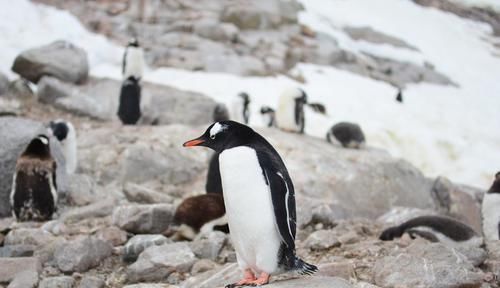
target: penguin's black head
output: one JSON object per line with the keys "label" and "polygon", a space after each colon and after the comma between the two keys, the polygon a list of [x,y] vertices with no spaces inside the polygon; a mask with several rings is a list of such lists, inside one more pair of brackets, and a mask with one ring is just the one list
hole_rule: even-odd
{"label": "penguin's black head", "polygon": [[274,109],[268,106],[265,106],[261,107],[260,113],[263,114],[274,113],[275,111]]}
{"label": "penguin's black head", "polygon": [[249,105],[250,101],[250,97],[246,92],[242,92],[237,95],[243,99],[243,102],[245,107]]}
{"label": "penguin's black head", "polygon": [[224,104],[220,103],[219,104],[218,103],[214,109],[213,116],[214,123],[215,122],[217,122],[229,120],[229,113],[227,108]]}
{"label": "penguin's black head", "polygon": [[69,128],[66,122],[57,120],[58,121],[50,121],[49,124],[49,128],[52,134],[60,141],[61,141],[65,140],[68,134],[69,130]]}
{"label": "penguin's black head", "polygon": [[251,128],[243,124],[233,121],[220,121],[212,124],[208,127],[204,134],[197,138],[186,142],[182,145],[185,147],[202,146],[207,147],[219,152],[229,148],[244,145],[250,142],[255,133]]}
{"label": "penguin's black head", "polygon": [[394,226],[396,227],[391,227],[383,231],[379,237],[380,240],[385,241],[391,241],[395,238],[397,238],[401,237],[404,232],[399,226]]}
{"label": "penguin's black head", "polygon": [[306,104],[307,102],[307,95],[305,91],[299,88],[298,90],[299,90],[301,94],[299,98],[295,98],[297,99],[297,101],[303,102],[301,103]]}
{"label": "penguin's black head", "polygon": [[496,173],[494,181],[492,185],[488,191],[488,193],[500,193],[500,171]]}
{"label": "penguin's black head", "polygon": [[139,47],[139,43],[137,39],[135,38],[133,38],[129,40],[128,45],[130,47]]}
{"label": "penguin's black head", "polygon": [[25,156],[30,156],[40,158],[49,158],[51,154],[50,153],[49,139],[46,135],[40,134],[29,143],[22,155]]}

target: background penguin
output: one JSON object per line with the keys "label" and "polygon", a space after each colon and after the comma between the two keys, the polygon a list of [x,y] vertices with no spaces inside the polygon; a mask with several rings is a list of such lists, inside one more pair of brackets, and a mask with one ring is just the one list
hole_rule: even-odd
{"label": "background penguin", "polygon": [[268,127],[273,127],[275,124],[275,110],[268,106],[265,106],[261,107],[260,113],[262,117],[264,125]]}
{"label": "background penguin", "polygon": [[304,107],[307,102],[307,97],[306,93],[302,90],[298,88],[289,88],[284,90],[280,96],[279,101],[278,108],[276,112],[276,123],[279,128],[285,131],[292,132],[300,133],[304,133],[305,122]]}
{"label": "background penguin", "polygon": [[246,124],[248,124],[250,116],[250,97],[247,93],[243,92],[241,92],[232,99],[231,104],[231,119],[238,122]]}
{"label": "background penguin", "polygon": [[144,54],[143,50],[139,45],[138,39],[131,39],[128,44],[126,48],[123,56],[122,67],[122,71],[123,79],[129,79],[129,77],[134,77],[138,81],[142,78],[143,74],[143,70],[145,65],[144,62]]}
{"label": "background penguin", "polygon": [[403,103],[403,99],[402,90],[400,89],[398,89],[398,92],[396,97],[396,101],[400,103]]}
{"label": "background penguin", "polygon": [[192,240],[200,232],[206,232],[214,230],[220,231],[228,233],[229,231],[225,214],[225,208],[222,194],[205,194],[186,198],[177,208],[174,217],[174,225],[178,226],[175,230],[174,238],[179,240],[184,239]]}
{"label": "background penguin", "polygon": [[123,82],[121,89],[120,95],[118,112],[117,114],[123,124],[128,125],[135,125],[141,117],[141,108],[140,104],[141,100],[141,87],[138,80],[132,76]]}
{"label": "background penguin", "polygon": [[49,220],[56,210],[57,196],[56,173],[56,162],[50,153],[49,138],[44,135],[39,135],[31,141],[18,159],[16,165],[10,198],[10,202],[13,214],[18,221],[42,221]]}
{"label": "background penguin", "polygon": [[478,234],[470,227],[463,223],[451,218],[440,216],[420,216],[405,222],[398,226],[391,227],[383,231],[378,239],[385,241],[389,241],[401,237],[404,233],[408,233],[413,239],[417,236],[428,239],[433,242],[443,242],[447,244],[472,241],[477,241],[477,246],[483,243]]}
{"label": "background penguin", "polygon": [[481,210],[482,210],[482,216],[483,232],[485,239],[489,241],[494,240],[500,240],[500,172],[497,172],[494,181],[492,185],[483,198]]}
{"label": "background penguin", "polygon": [[225,104],[221,103],[218,103],[214,109],[213,114],[213,118],[214,122],[216,122],[228,120],[230,119],[229,112]]}
{"label": "background penguin", "polygon": [[77,138],[75,129],[71,122],[62,120],[63,119],[57,119],[57,120],[49,122],[49,130],[52,135],[61,143],[64,153],[67,174],[71,174],[75,173],[77,166]]}
{"label": "background penguin", "polygon": [[295,255],[296,214],[294,188],[287,170],[281,158],[275,149],[263,137],[247,126],[233,121],[222,121],[210,125],[204,134],[196,139],[184,143],[184,147],[201,146],[208,147],[220,153],[219,160],[224,192],[224,200],[232,242],[235,248],[239,265],[244,272],[244,279],[226,287],[233,287],[243,285],[262,285],[268,283],[271,274],[287,271],[297,271],[301,274],[312,274],[317,271],[317,266],[306,263]]}
{"label": "background penguin", "polygon": [[339,142],[340,142],[343,147],[348,148],[352,148],[359,149],[364,147],[365,143],[365,138],[364,134],[359,125],[354,123],[346,122],[341,122],[334,125],[327,133],[326,139],[330,143],[332,143],[334,138]]}
{"label": "background penguin", "polygon": [[317,103],[307,103],[307,107],[308,106],[314,111],[321,114],[325,115],[327,113],[326,108],[324,105],[325,104]]}

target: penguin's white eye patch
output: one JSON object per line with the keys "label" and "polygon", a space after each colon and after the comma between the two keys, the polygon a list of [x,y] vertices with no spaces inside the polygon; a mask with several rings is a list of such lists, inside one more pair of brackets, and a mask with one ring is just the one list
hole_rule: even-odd
{"label": "penguin's white eye patch", "polygon": [[218,122],[216,122],[210,130],[210,137],[211,139],[215,139],[216,135],[221,132],[225,130],[228,127],[224,125],[222,125]]}
{"label": "penguin's white eye patch", "polygon": [[47,145],[48,143],[48,142],[47,138],[43,137],[38,137],[38,138],[43,144]]}

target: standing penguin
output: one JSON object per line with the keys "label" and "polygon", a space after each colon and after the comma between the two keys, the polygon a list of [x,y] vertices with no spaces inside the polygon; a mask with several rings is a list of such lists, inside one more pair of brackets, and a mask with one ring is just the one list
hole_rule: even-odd
{"label": "standing penguin", "polygon": [[231,108],[231,119],[238,122],[246,124],[248,124],[250,116],[250,97],[247,93],[243,92],[241,92],[232,99]]}
{"label": "standing penguin", "polygon": [[220,153],[219,160],[223,189],[223,193],[231,239],[236,251],[239,266],[244,272],[244,278],[238,282],[225,287],[232,287],[246,285],[262,285],[269,282],[270,275],[285,271],[297,271],[301,274],[312,274],[317,271],[317,266],[306,263],[295,255],[296,213],[294,187],[283,161],[271,144],[248,126],[232,121],[223,121],[211,124],[203,135],[184,144],[185,147],[204,146],[212,149]]}
{"label": "standing penguin", "polygon": [[307,97],[306,93],[302,90],[298,88],[289,88],[284,90],[280,96],[278,108],[276,112],[276,123],[279,128],[285,131],[292,132],[300,133],[304,133],[305,121],[304,111],[304,107],[307,103]]}
{"label": "standing penguin", "polygon": [[37,135],[28,145],[17,161],[15,170],[10,198],[10,202],[13,214],[18,221],[42,221],[49,220],[56,210],[57,199],[56,174],[56,162],[50,153],[49,138],[44,135]]}
{"label": "standing penguin", "polygon": [[139,46],[138,40],[134,38],[130,40],[126,48],[123,56],[122,67],[122,73],[124,81],[130,77],[134,77],[138,81],[142,78],[143,74],[143,70],[145,65],[144,62],[144,53],[142,47]]}
{"label": "standing penguin", "polygon": [[260,113],[262,117],[264,123],[267,127],[271,127],[275,126],[275,110],[272,108],[268,106],[264,106],[262,107],[261,108]]}
{"label": "standing penguin", "polygon": [[482,215],[483,231],[485,239],[490,241],[493,240],[500,240],[500,172],[497,172],[494,181],[492,185],[488,191],[484,196],[482,203]]}
{"label": "standing penguin", "polygon": [[71,122],[62,120],[63,119],[57,119],[49,123],[49,130],[52,135],[60,142],[63,148],[66,166],[66,170],[69,175],[75,173],[77,166],[77,138],[75,129]]}
{"label": "standing penguin", "polygon": [[398,92],[396,97],[396,101],[400,103],[403,103],[403,97],[402,90],[400,89],[398,89]]}
{"label": "standing penguin", "polygon": [[360,149],[360,148],[364,147],[365,143],[365,137],[363,132],[358,124],[347,122],[341,122],[336,124],[328,131],[326,136],[327,142],[332,143],[334,138],[339,142],[340,142],[343,147],[348,148]]}
{"label": "standing penguin", "polygon": [[121,89],[120,95],[118,112],[117,114],[123,124],[128,125],[135,125],[141,117],[141,109],[140,105],[141,99],[141,87],[138,79],[131,76],[123,82]]}

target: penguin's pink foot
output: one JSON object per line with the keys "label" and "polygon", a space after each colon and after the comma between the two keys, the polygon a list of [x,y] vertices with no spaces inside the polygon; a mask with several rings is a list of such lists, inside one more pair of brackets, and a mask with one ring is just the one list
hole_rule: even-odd
{"label": "penguin's pink foot", "polygon": [[270,274],[263,272],[262,272],[259,278],[256,279],[250,283],[248,284],[254,286],[259,286],[264,285],[269,283],[270,275]]}
{"label": "penguin's pink foot", "polygon": [[251,270],[252,269],[245,269],[244,274],[244,278],[241,280],[235,283],[226,285],[225,288],[231,288],[245,286],[251,285],[253,287],[252,282],[256,280],[256,278],[254,274]]}

